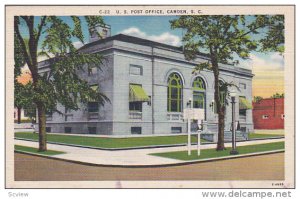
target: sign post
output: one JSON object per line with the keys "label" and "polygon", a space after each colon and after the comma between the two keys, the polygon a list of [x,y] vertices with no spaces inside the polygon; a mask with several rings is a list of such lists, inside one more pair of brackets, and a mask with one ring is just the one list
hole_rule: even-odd
{"label": "sign post", "polygon": [[190,157],[191,153],[191,120],[189,114],[188,116],[188,154]]}
{"label": "sign post", "polygon": [[[204,119],[204,109],[200,109],[196,108],[194,109],[190,107],[186,109],[184,109],[184,119],[187,120],[188,124],[187,126],[188,130],[187,129],[188,139],[187,147],[188,149],[188,154],[190,157],[191,153],[191,120],[194,119],[202,122]],[[201,131],[198,131],[197,134],[197,152],[198,156],[200,155],[201,137],[200,135]]]}
{"label": "sign post", "polygon": [[198,133],[197,137],[198,135],[197,142],[198,140],[197,147],[197,155],[200,156],[200,148],[201,142],[201,138],[200,133],[201,135],[201,130],[198,130]]}

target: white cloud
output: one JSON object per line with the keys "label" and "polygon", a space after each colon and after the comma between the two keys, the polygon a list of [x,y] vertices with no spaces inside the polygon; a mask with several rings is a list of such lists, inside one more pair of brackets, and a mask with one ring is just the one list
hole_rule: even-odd
{"label": "white cloud", "polygon": [[284,60],[283,56],[278,53],[269,53],[268,56],[260,57],[254,54],[250,54],[250,59],[248,60],[242,60],[239,65],[242,67],[249,68],[253,70],[254,72],[269,71],[283,71],[284,69]]}
{"label": "white cloud", "polygon": [[181,45],[181,41],[179,37],[168,32],[165,32],[159,35],[149,35],[146,33],[140,30],[139,28],[135,27],[131,27],[127,29],[126,29],[120,32],[123,34],[134,36],[150,40],[154,41],[171,45],[175,46],[179,46]]}
{"label": "white cloud", "polygon": [[268,59],[268,57],[262,58],[257,56],[253,54],[251,54],[250,58],[251,58],[253,66],[253,70],[258,71],[283,71],[284,67],[284,60],[282,56],[276,53],[272,53],[272,55],[271,53]]}

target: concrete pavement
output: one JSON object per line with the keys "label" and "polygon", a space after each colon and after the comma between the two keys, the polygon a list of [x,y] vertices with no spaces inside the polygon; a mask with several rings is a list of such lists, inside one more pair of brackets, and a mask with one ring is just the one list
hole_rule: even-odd
{"label": "concrete pavement", "polygon": [[[178,160],[149,155],[149,154],[154,153],[158,153],[176,151],[180,151],[187,150],[186,146],[163,148],[139,149],[129,150],[109,151],[105,150],[91,149],[69,146],[60,145],[52,144],[47,144],[49,150],[56,150],[66,152],[65,154],[62,154],[51,156],[57,158],[66,160],[75,161],[93,164],[99,165],[122,166],[146,166],[165,165],[185,163],[185,161]],[[238,143],[238,146],[253,145],[257,144],[270,143],[284,141],[284,138],[280,139],[270,140],[259,140],[255,141],[243,142]],[[18,145],[33,147],[38,147],[38,142],[27,141],[21,140],[15,140],[15,144]],[[208,144],[206,145],[202,145],[201,148],[202,149],[216,148],[216,144]],[[226,143],[225,146],[230,147],[232,143]],[[192,149],[196,150],[197,146],[193,145]]]}

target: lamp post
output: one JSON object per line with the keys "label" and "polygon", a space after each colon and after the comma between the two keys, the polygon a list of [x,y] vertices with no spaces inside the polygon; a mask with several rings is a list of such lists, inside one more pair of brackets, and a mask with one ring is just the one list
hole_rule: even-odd
{"label": "lamp post", "polygon": [[[188,128],[187,126],[188,130],[188,154],[190,157],[191,153],[191,119],[190,112],[189,110],[188,117]],[[192,102],[192,98],[190,98],[187,104],[187,106],[189,109],[190,110],[191,110],[193,105]]]}
{"label": "lamp post", "polygon": [[233,90],[230,94],[231,98],[232,110],[232,150],[230,152],[231,155],[235,155],[239,153],[238,152],[236,149],[236,137],[235,120],[235,105],[236,101],[235,103],[236,92]]}

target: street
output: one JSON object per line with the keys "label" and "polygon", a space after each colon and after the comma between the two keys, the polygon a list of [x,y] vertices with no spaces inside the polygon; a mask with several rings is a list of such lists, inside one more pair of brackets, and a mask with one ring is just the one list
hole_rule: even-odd
{"label": "street", "polygon": [[96,180],[100,181],[117,180],[201,180],[284,180],[284,153],[280,153],[250,157],[201,163],[179,166],[148,168],[124,168],[93,166],[89,166],[58,160],[49,159],[25,154],[15,153],[15,181],[91,181]]}

